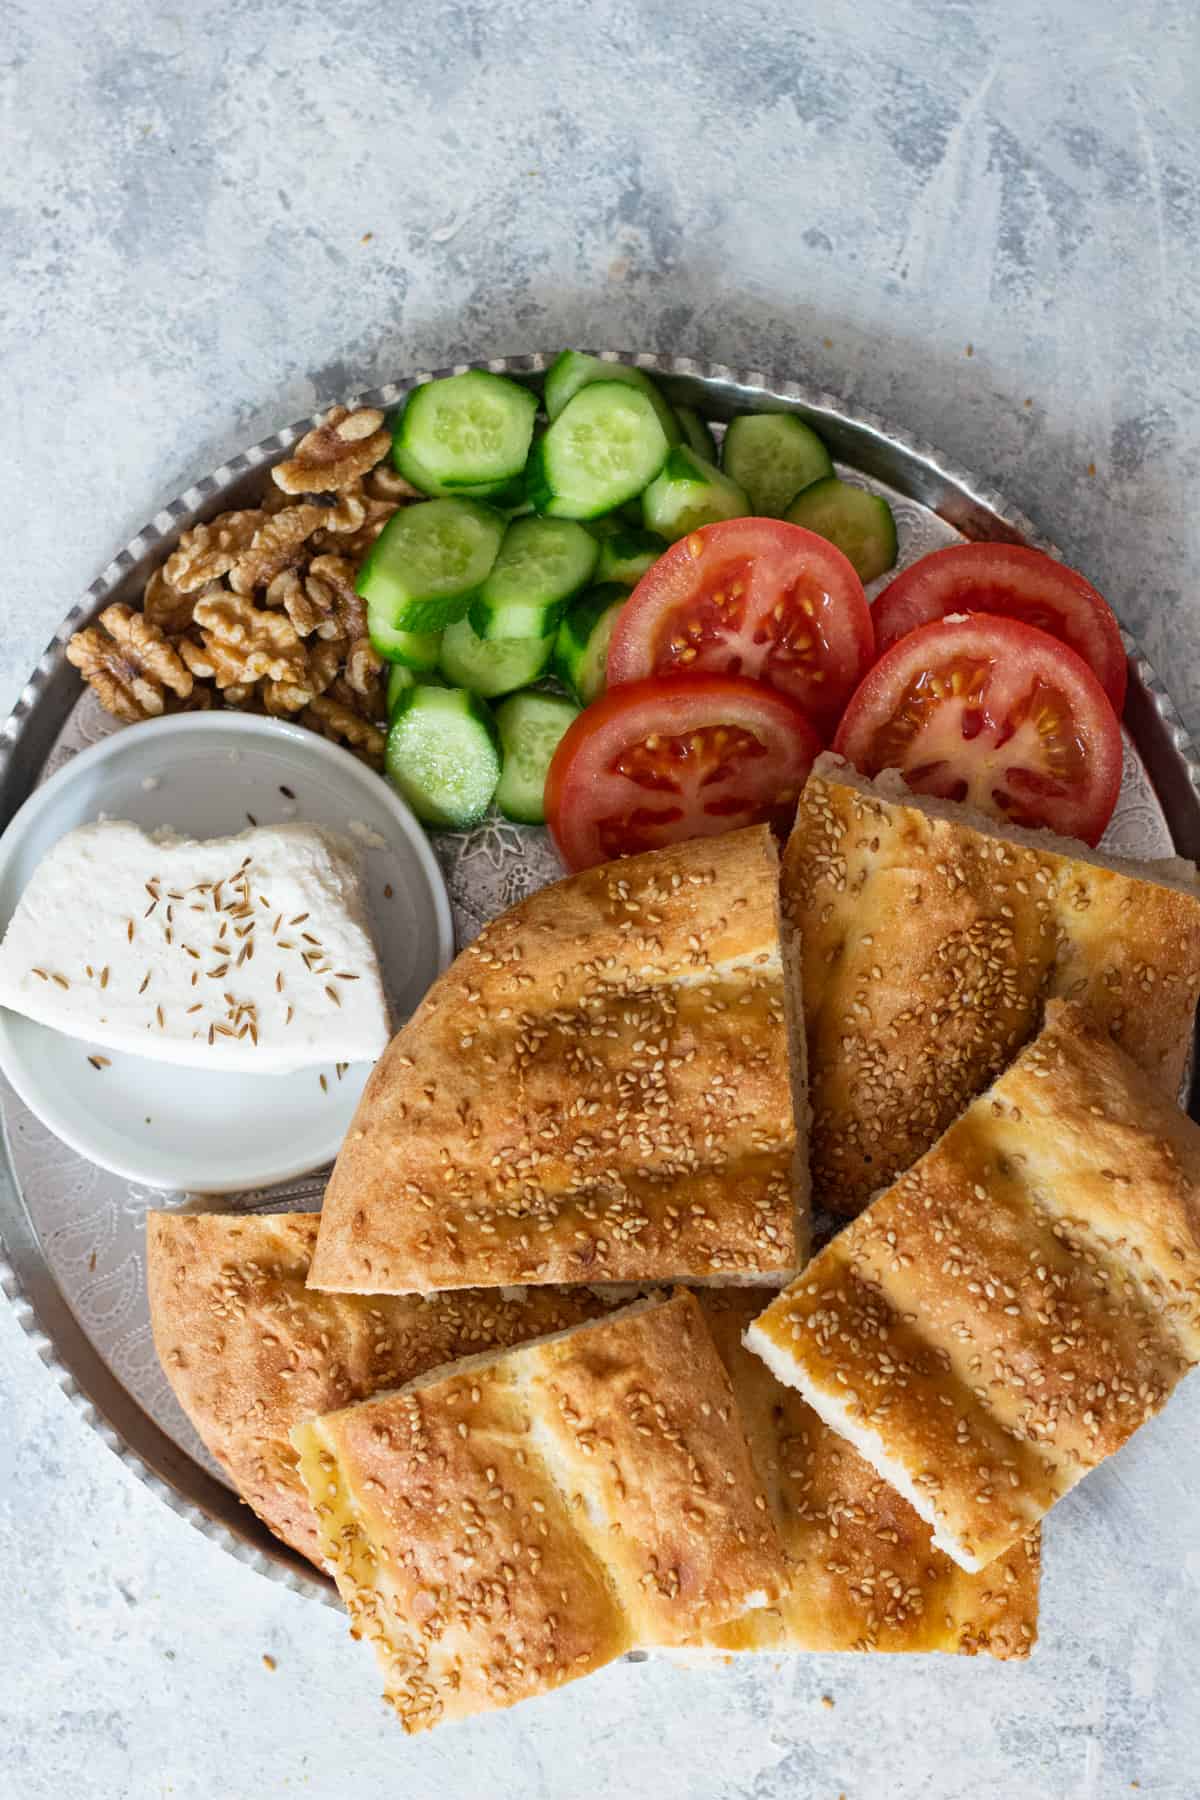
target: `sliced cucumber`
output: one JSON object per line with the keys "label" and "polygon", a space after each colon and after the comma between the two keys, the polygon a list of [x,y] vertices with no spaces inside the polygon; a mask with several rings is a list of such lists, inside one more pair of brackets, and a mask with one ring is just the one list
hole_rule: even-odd
{"label": "sliced cucumber", "polygon": [[441,632],[416,633],[391,628],[368,607],[368,626],[373,647],[389,663],[404,667],[417,673],[430,673],[438,667]]}
{"label": "sliced cucumber", "polygon": [[417,473],[407,476],[416,485],[445,491],[486,494],[500,490],[520,477],[529,452],[537,406],[536,394],[513,381],[485,370],[475,370],[419,385],[409,396],[393,440],[393,458],[404,473],[410,465]]}
{"label": "sliced cucumber", "polygon": [[383,647],[390,633],[434,633],[463,615],[492,568],[506,528],[502,514],[476,501],[457,498],[432,500],[402,507],[383,528],[359,572],[357,590],[368,602],[368,626],[372,640],[386,657],[398,654]]}
{"label": "sliced cucumber", "polygon": [[553,423],[578,392],[594,382],[618,382],[637,389],[651,400],[669,443],[679,442],[682,435],[680,422],[653,379],[644,371],[634,366],[605,360],[586,353],[568,350],[561,352],[545,376],[544,401],[547,417]]}
{"label": "sliced cucumber", "polygon": [[615,583],[631,589],[668,547],[664,539],[651,532],[631,529],[616,532],[602,540],[595,568],[596,583]]}
{"label": "sliced cucumber", "polygon": [[596,540],[580,525],[571,520],[552,518],[526,518],[509,525],[496,562],[468,612],[473,629],[483,639],[541,637],[555,631],[568,599],[589,582],[599,554]]}
{"label": "sliced cucumber", "polygon": [[557,640],[554,630],[545,636],[485,640],[476,633],[467,618],[448,627],[442,636],[440,670],[449,682],[484,698],[492,698],[530,684],[541,676],[548,667]]}
{"label": "sliced cucumber", "polygon": [[628,598],[628,590],[615,584],[606,584],[588,589],[571,603],[559,628],[554,650],[552,670],[585,707],[605,690],[608,647],[617,618]]}
{"label": "sliced cucumber", "polygon": [[460,689],[418,684],[401,695],[389,729],[385,755],[385,774],[422,822],[435,827],[463,830],[478,822],[487,810],[500,778],[501,764],[496,729],[489,710],[477,697]]}
{"label": "sliced cucumber", "polygon": [[893,514],[885,499],[831,476],[810,485],[795,500],[786,513],[787,521],[812,531],[834,544],[847,556],[864,584],[873,580],[894,566],[898,552],[897,533]]}
{"label": "sliced cucumber", "polygon": [[528,473],[529,495],[538,513],[574,519],[591,519],[610,511],[642,491],[665,463],[670,446],[651,399],[635,388],[614,382],[596,382],[584,387],[565,407],[533,450]]}
{"label": "sliced cucumber", "polygon": [[400,663],[394,663],[389,670],[386,694],[386,706],[389,719],[392,717],[402,695],[416,685],[416,676],[411,669]]}
{"label": "sliced cucumber", "polygon": [[727,427],[722,450],[722,466],[728,475],[745,489],[757,516],[781,517],[802,488],[833,473],[833,464],[825,445],[811,428],[792,414],[761,413],[737,416]]}
{"label": "sliced cucumber", "polygon": [[716,465],[718,459],[717,443],[709,426],[695,409],[679,405],[674,410],[683,434],[683,442],[701,458]]}
{"label": "sliced cucumber", "polygon": [[751,511],[750,502],[744,490],[714,466],[705,462],[686,446],[677,446],[671,452],[661,473],[644,492],[642,501],[645,526],[669,542],[673,542],[704,525],[727,519],[748,516]]}
{"label": "sliced cucumber", "polygon": [[571,701],[545,693],[514,694],[497,708],[496,717],[503,758],[502,774],[495,796],[500,812],[514,821],[532,824],[545,823],[544,791],[547,772],[559,741],[580,711]]}

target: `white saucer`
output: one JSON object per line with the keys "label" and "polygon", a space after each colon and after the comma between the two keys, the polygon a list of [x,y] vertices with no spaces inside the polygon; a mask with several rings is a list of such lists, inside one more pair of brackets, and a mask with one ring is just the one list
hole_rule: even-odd
{"label": "white saucer", "polygon": [[[407,807],[383,779],[342,749],[303,729],[280,721],[226,712],[183,714],[124,729],[77,756],[29,797],[0,839],[0,933],[4,930],[37,864],[67,831],[105,816],[203,838],[296,819],[326,825],[358,839],[365,857],[372,928],[396,1027],[406,1019],[453,954],[453,931],[446,889],[425,834]],[[264,1187],[304,1174],[330,1160],[341,1145],[371,1064],[305,1069],[285,1076],[206,1072],[109,1052],[111,1063],[98,1071],[87,1059],[92,1046],[0,1008],[0,1066],[19,1096],[53,1133],[82,1156],[135,1182],[158,1188],[217,1194]]]}

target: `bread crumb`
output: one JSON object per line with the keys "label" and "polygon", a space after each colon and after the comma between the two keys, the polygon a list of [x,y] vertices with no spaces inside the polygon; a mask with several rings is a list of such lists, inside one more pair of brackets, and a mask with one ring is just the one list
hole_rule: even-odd
{"label": "bread crumb", "polygon": [[265,1669],[270,1672],[274,1672],[277,1667],[276,1659],[269,1654],[264,1653],[262,1657],[262,1662]]}

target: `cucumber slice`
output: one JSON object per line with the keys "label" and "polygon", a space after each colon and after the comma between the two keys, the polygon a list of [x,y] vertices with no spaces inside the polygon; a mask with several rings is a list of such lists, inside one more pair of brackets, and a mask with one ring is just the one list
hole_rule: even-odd
{"label": "cucumber slice", "polygon": [[[474,492],[498,489],[520,477],[529,452],[537,407],[536,394],[511,380],[484,370],[475,370],[419,385],[409,396],[392,443],[398,466],[409,463],[439,490]],[[413,476],[414,485],[424,485]]]}
{"label": "cucumber slice", "polygon": [[386,706],[389,719],[392,717],[402,695],[416,685],[416,677],[411,669],[400,663],[394,663],[389,671],[386,693]]}
{"label": "cucumber slice", "polygon": [[683,442],[701,458],[715,465],[718,460],[718,448],[710,427],[695,409],[680,405],[675,411],[683,436]]}
{"label": "cucumber slice", "polygon": [[590,581],[599,553],[596,541],[581,525],[567,519],[529,518],[510,524],[494,566],[468,612],[474,632],[484,639],[541,637],[555,632],[568,598]]}
{"label": "cucumber slice", "polygon": [[605,691],[608,647],[617,618],[628,598],[628,590],[615,584],[606,584],[588,589],[571,603],[559,628],[553,655],[553,672],[585,707]]}
{"label": "cucumber slice", "polygon": [[475,500],[437,499],[402,507],[385,525],[359,572],[357,590],[368,603],[368,628],[382,655],[393,654],[382,647],[391,632],[426,633],[439,631],[462,616],[489,573],[501,545],[506,522],[499,513]]}
{"label": "cucumber slice", "polygon": [[417,684],[401,696],[391,722],[385,752],[385,774],[424,824],[451,829],[467,829],[484,816],[498,783],[502,769],[497,734],[490,712],[477,697],[460,689]]}
{"label": "cucumber slice", "polygon": [[679,442],[682,435],[680,421],[654,381],[646,372],[634,366],[605,360],[586,353],[568,350],[560,353],[545,376],[544,403],[548,418],[553,423],[573,397],[585,387],[596,382],[618,382],[637,389],[651,400],[669,443]]}
{"label": "cucumber slice", "polygon": [[645,491],[642,497],[644,524],[669,542],[673,542],[704,525],[727,519],[748,516],[752,509],[746,492],[726,475],[684,446],[678,446],[671,451],[664,469]]}
{"label": "cucumber slice", "polygon": [[575,519],[594,518],[633,498],[653,479],[666,460],[670,446],[651,400],[637,389],[615,382],[595,382],[583,388],[566,406],[534,449],[528,471],[529,496],[540,514]]}
{"label": "cucumber slice", "polygon": [[602,540],[595,568],[596,583],[615,583],[631,589],[668,547],[664,539],[651,532],[630,529],[617,532]]}
{"label": "cucumber slice", "polygon": [[368,627],[373,648],[388,662],[421,673],[428,673],[437,669],[441,632],[417,633],[394,629],[387,625],[382,616],[376,617],[368,606]]}
{"label": "cucumber slice", "polygon": [[491,698],[530,684],[541,676],[549,665],[556,639],[554,630],[545,636],[485,640],[476,633],[467,618],[448,626],[442,637],[440,663],[441,672],[449,682],[484,698]]}
{"label": "cucumber slice", "polygon": [[722,467],[749,495],[755,516],[781,517],[802,488],[833,473],[833,463],[826,448],[813,429],[791,414],[761,413],[735,417],[727,427],[722,450]]}
{"label": "cucumber slice", "polygon": [[495,715],[503,757],[502,775],[495,796],[498,809],[508,818],[521,823],[545,824],[544,789],[549,765],[563,735],[580,711],[571,701],[552,695],[539,693],[515,694],[498,707]]}
{"label": "cucumber slice", "polygon": [[899,553],[894,515],[885,499],[831,476],[810,485],[796,498],[785,515],[788,521],[812,531],[836,545],[847,557],[865,585],[893,567]]}

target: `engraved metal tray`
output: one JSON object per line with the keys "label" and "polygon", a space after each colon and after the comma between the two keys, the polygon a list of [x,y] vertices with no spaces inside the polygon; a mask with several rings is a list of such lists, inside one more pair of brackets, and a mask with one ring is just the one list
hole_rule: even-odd
{"label": "engraved metal tray", "polygon": [[[335,1602],[333,1585],[276,1540],[234,1494],[173,1398],[154,1354],[145,1299],[143,1223],[147,1206],[203,1204],[249,1209],[310,1209],[319,1206],[324,1179],[318,1174],[273,1190],[202,1202],[141,1189],[92,1166],[61,1145],[0,1082],[4,1130],[0,1166],[0,1284],[48,1369],[102,1438],[166,1503],[241,1561],[313,1598]],[[848,413],[835,400],[785,380],[678,357],[624,356],[659,377],[672,399],[695,407],[717,427],[739,410],[792,411],[814,424],[831,449],[841,474],[887,496],[898,519],[901,566],[960,537],[1053,546],[1000,496],[926,447],[869,415]],[[178,497],[125,547],[72,610],[35,668],[0,736],[0,828],[36,785],[80,749],[117,726],[81,689],[63,651],[68,636],[113,600],[137,604],[149,572],[175,547],[182,530],[223,510],[253,503],[267,472],[317,420],[309,417],[259,443]],[[1162,683],[1127,638],[1131,659],[1123,785],[1104,847],[1126,856],[1200,855],[1200,765]],[[493,818],[468,834],[443,834],[434,842],[450,891],[458,947],[472,939],[484,921],[561,873],[544,832]],[[491,369],[537,386],[552,357],[536,354],[467,365]],[[346,401],[389,408],[431,373],[420,373]],[[1188,1110],[1200,1118],[1200,1082],[1192,1077]]]}

